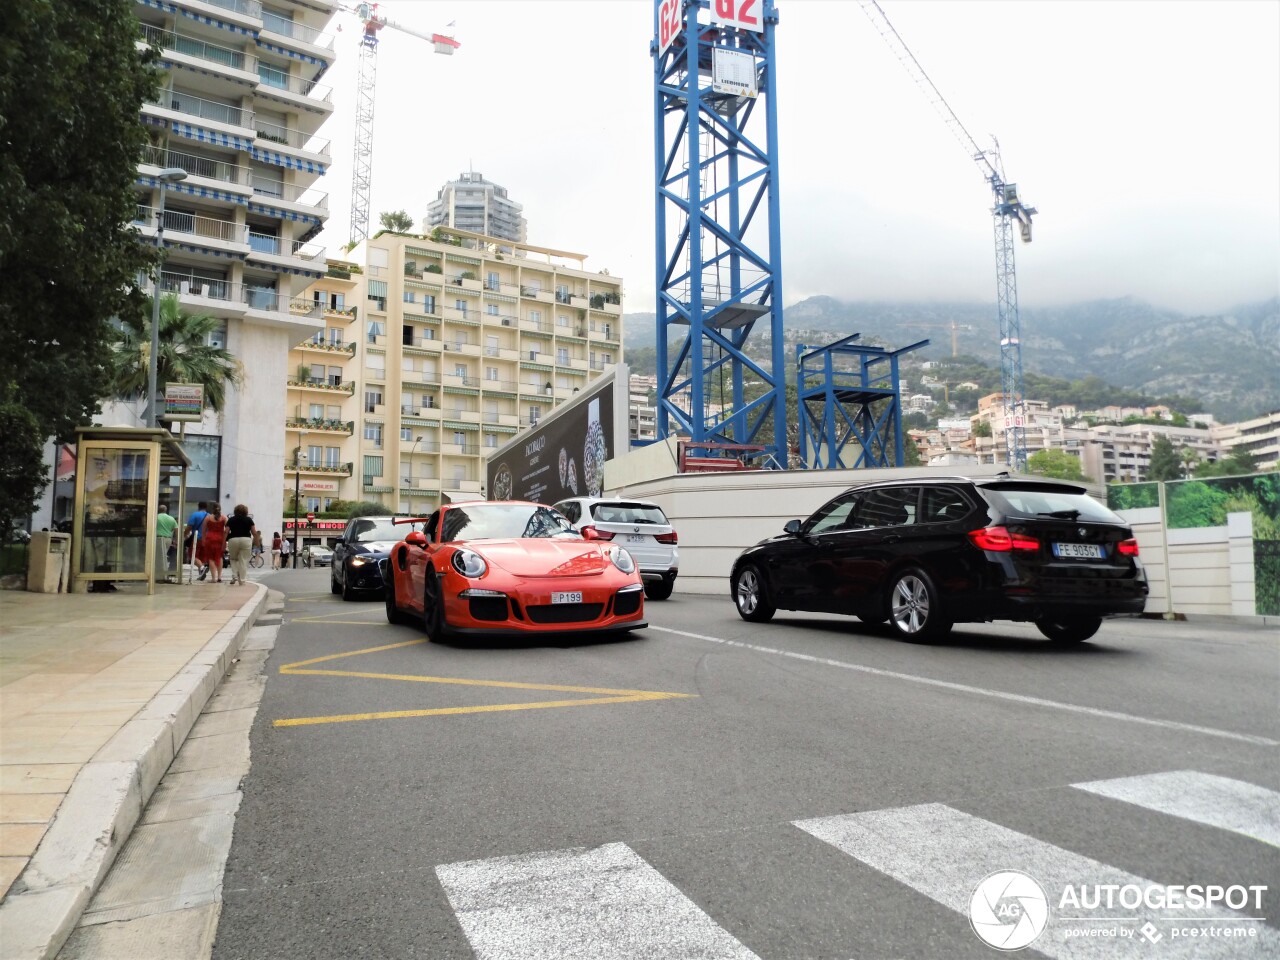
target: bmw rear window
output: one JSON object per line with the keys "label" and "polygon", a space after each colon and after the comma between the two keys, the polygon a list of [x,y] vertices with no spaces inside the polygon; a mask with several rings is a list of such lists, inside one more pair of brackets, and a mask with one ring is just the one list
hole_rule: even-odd
{"label": "bmw rear window", "polygon": [[593,520],[598,523],[613,523],[665,525],[669,522],[661,510],[656,505],[637,503],[597,503],[591,507]]}
{"label": "bmw rear window", "polygon": [[1123,524],[1123,520],[1101,503],[1086,494],[1043,485],[1000,484],[996,485],[982,485],[979,489],[996,508],[1006,515],[1029,518],[1042,517]]}

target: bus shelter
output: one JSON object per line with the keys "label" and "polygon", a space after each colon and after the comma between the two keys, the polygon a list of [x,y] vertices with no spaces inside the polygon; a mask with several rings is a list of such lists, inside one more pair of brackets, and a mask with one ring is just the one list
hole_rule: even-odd
{"label": "bus shelter", "polygon": [[95,582],[145,581],[148,594],[154,593],[156,517],[165,480],[177,476],[180,495],[174,507],[180,511],[185,498],[186,472],[191,463],[179,440],[162,428],[90,427],[77,429],[77,463],[72,544],[71,583],[73,592],[87,592]]}

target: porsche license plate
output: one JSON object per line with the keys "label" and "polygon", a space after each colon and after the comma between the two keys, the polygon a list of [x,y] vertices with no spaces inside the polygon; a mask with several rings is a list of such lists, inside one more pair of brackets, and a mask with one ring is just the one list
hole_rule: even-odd
{"label": "porsche license plate", "polygon": [[574,603],[582,603],[582,592],[553,592],[551,596],[551,604]]}
{"label": "porsche license plate", "polygon": [[1053,547],[1054,556],[1062,558],[1095,559],[1103,559],[1105,555],[1101,546],[1096,544],[1064,543],[1054,542]]}

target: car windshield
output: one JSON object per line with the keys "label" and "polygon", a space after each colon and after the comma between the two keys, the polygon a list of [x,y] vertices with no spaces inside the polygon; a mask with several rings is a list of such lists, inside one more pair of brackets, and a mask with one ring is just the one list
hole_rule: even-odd
{"label": "car windshield", "polygon": [[561,536],[577,536],[568,520],[560,513],[549,507],[525,504],[484,503],[467,506],[453,506],[445,512],[443,524],[443,541],[526,538],[545,538]]}
{"label": "car windshield", "polygon": [[402,540],[416,528],[414,524],[393,524],[392,519],[385,517],[356,519],[352,536],[353,542],[397,541]]}
{"label": "car windshield", "polygon": [[1037,517],[1123,524],[1123,520],[1104,505],[1085,494],[1044,486],[1021,486],[1011,485],[985,486],[981,489],[997,508],[1007,516]]}
{"label": "car windshield", "polygon": [[590,508],[592,517],[597,523],[613,523],[665,525],[669,522],[661,510],[656,505],[630,502],[619,503],[597,503]]}

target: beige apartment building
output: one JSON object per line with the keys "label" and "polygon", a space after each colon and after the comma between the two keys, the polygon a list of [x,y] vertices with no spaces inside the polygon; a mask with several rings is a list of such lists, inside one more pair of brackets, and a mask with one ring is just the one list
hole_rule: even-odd
{"label": "beige apartment building", "polygon": [[304,511],[321,512],[333,499],[381,501],[389,512],[426,513],[450,499],[483,497],[484,466],[489,453],[622,361],[622,278],[584,268],[586,256],[443,227],[429,237],[383,232],[356,248],[357,264],[330,263],[329,273],[309,291],[324,313],[325,329],[297,346],[290,357],[288,463],[283,480],[286,501],[298,487]]}

